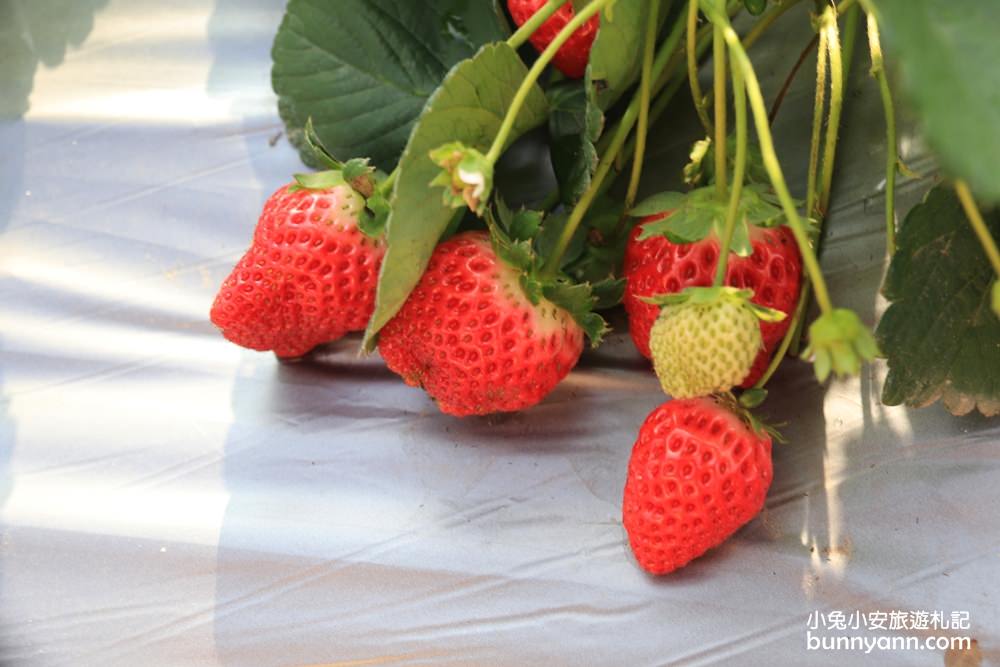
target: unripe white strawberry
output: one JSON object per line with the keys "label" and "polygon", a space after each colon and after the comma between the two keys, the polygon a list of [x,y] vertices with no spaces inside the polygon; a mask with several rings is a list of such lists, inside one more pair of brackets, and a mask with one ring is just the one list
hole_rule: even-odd
{"label": "unripe white strawberry", "polygon": [[665,392],[675,398],[692,398],[730,390],[746,377],[762,344],[758,319],[777,315],[749,302],[750,291],[731,288],[692,288],[667,301],[651,330],[650,347],[654,368]]}

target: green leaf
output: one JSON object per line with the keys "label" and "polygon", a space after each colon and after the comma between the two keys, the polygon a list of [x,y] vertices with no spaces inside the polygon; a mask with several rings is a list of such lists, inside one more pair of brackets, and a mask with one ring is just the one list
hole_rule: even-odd
{"label": "green leaf", "polygon": [[479,45],[504,38],[506,27],[491,5],[477,0],[360,0],[290,0],[272,46],[272,85],[278,96],[279,112],[305,164],[321,167],[306,144],[303,130],[307,119],[311,116],[319,139],[335,157],[369,156],[378,167],[388,170],[394,166],[427,99],[455,63],[474,54]]}
{"label": "green leaf", "polygon": [[[885,295],[892,303],[883,315],[876,332],[879,344],[888,361],[889,372],[881,399],[888,405],[924,406],[943,396],[955,412],[966,412],[976,405],[985,413],[1000,411],[1000,319],[991,309],[991,286],[995,277],[955,195],[949,188],[941,186],[931,190],[924,202],[911,210],[900,229],[897,240],[897,251],[892,260],[883,289]],[[986,221],[993,236],[1000,239],[1000,211],[986,212]]]}
{"label": "green leaf", "polygon": [[744,6],[751,15],[758,16],[764,12],[767,4],[767,0],[744,0]]}
{"label": "green leaf", "polygon": [[[516,52],[504,43],[484,46],[474,58],[464,61],[454,68],[430,99],[411,135],[401,160],[392,203],[393,207],[387,225],[388,250],[384,258],[377,289],[376,306],[365,335],[364,348],[370,350],[374,345],[374,336],[398,310],[420,278],[438,241],[455,213],[442,202],[441,191],[428,186],[440,170],[429,157],[430,151],[450,141],[461,141],[464,145],[486,152],[498,132],[502,119],[527,71]],[[543,123],[547,116],[547,105],[543,92],[536,86],[531,89],[508,138],[509,143],[528,130]]]}
{"label": "green leaf", "polygon": [[904,93],[922,121],[924,133],[947,171],[966,180],[979,197],[993,203],[1000,202],[1000,172],[995,164],[1000,151],[1000,68],[995,66],[1000,60],[1000,4],[994,0],[870,0],[876,11],[888,62],[898,64]]}
{"label": "green leaf", "polygon": [[[591,49],[586,78],[588,88],[594,89],[596,102],[600,109],[608,109],[638,78],[641,70],[642,50],[650,4],[649,0],[629,0],[615,3],[611,11],[602,12],[600,28]],[[661,25],[669,12],[670,0],[662,0],[658,18]]]}
{"label": "green leaf", "polygon": [[598,162],[597,150],[594,145],[601,133],[604,121],[603,114],[594,101],[592,92],[580,81],[565,80],[547,90],[552,112],[549,120],[550,150],[552,164],[559,186],[561,201],[569,206],[577,202],[590,185],[592,176]]}

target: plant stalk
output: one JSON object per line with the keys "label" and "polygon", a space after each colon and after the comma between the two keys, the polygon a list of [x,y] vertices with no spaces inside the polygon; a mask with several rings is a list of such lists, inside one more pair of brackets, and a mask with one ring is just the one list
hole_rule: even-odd
{"label": "plant stalk", "polygon": [[631,175],[625,198],[625,211],[631,209],[637,195],[642,173],[648,131],[651,90],[653,80],[652,69],[655,52],[655,46],[657,30],[659,23],[658,19],[660,0],[650,0],[647,21],[640,85],[638,108],[638,117],[636,129],[636,141]]}
{"label": "plant stalk", "polygon": [[724,281],[730,252],[730,248],[735,226],[739,212],[746,164],[748,136],[747,125],[746,90],[741,69],[734,66],[731,73],[732,78],[736,140],[736,149],[733,179],[722,239],[720,243],[720,252],[713,283],[717,287],[722,285]]}
{"label": "plant stalk", "polygon": [[565,0],[549,0],[546,4],[541,7],[514,33],[506,40],[507,44],[516,50],[527,41],[535,31],[565,3]]}
{"label": "plant stalk", "polygon": [[713,30],[713,64],[714,108],[715,113],[714,122],[714,145],[716,191],[720,201],[725,200],[727,193],[727,145],[726,136],[727,132],[726,65],[726,48],[722,28],[716,24]]}
{"label": "plant stalk", "polygon": [[578,13],[574,15],[573,19],[563,28],[541,54],[529,70],[514,96],[491,147],[485,156],[486,161],[494,165],[503,150],[520,110],[542,72],[562,45],[569,39],[576,30],[592,17],[615,0],[593,0]]}

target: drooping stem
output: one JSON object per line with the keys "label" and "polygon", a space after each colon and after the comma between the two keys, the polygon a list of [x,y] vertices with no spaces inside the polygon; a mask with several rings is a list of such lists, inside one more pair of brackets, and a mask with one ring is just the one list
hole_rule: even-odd
{"label": "drooping stem", "polygon": [[638,117],[636,131],[636,142],[631,175],[625,198],[625,211],[630,210],[635,201],[640,181],[644,159],[648,128],[651,88],[653,83],[652,68],[654,59],[657,30],[659,24],[658,17],[660,0],[650,0],[647,21],[641,75],[638,105]]}
{"label": "drooping stem", "polygon": [[528,72],[515,94],[491,146],[485,157],[488,163],[494,164],[501,154],[521,108],[542,72],[564,43],[571,37],[573,33],[593,16],[615,0],[593,0],[573,17],[539,56]]}
{"label": "drooping stem", "polygon": [[957,180],[954,185],[956,193],[971,225],[978,238],[983,249],[995,272],[1000,280],[1000,252],[976,204],[968,185],[962,180]]}
{"label": "drooping stem", "polygon": [[[799,216],[790,193],[778,160],[768,122],[767,111],[758,80],[748,56],[742,46],[738,37],[726,19],[724,33],[725,40],[729,46],[734,67],[739,66],[745,79],[748,97],[761,147],[763,162],[788,222],[796,239],[807,272],[815,290],[817,302],[823,314],[831,313],[833,308],[825,281],[810,243],[809,236],[802,221]],[[713,22],[717,22],[724,17],[712,17]]]}
{"label": "drooping stem", "polygon": [[801,321],[805,311],[805,307],[809,300],[810,292],[806,288],[800,291],[799,298],[790,321],[790,325],[786,333],[774,354],[766,370],[759,380],[755,383],[754,388],[761,388],[765,386],[779,366],[787,353],[793,340],[797,340],[797,323]]}
{"label": "drooping stem", "polygon": [[732,71],[733,97],[734,107],[736,142],[735,162],[732,185],[723,234],[720,244],[720,252],[713,283],[717,287],[722,285],[725,278],[732,238],[739,211],[746,165],[748,136],[747,124],[746,91],[741,68],[733,66]]}
{"label": "drooping stem", "polygon": [[825,106],[825,99],[827,80],[827,32],[820,29],[818,36],[817,63],[813,121],[811,133],[810,148],[807,176],[806,215],[811,217],[815,215],[818,181],[818,171],[821,141],[822,128]]}
{"label": "drooping stem", "polygon": [[895,187],[898,159],[898,153],[894,105],[885,70],[877,22],[874,14],[867,14],[867,30],[872,63],[871,73],[878,81],[886,123],[886,144],[887,148],[886,163],[886,244],[889,257],[895,254],[896,227],[895,222]]}
{"label": "drooping stem", "polygon": [[713,65],[714,109],[715,113],[714,122],[715,137],[714,142],[716,193],[720,201],[725,200],[727,193],[727,156],[726,135],[727,131],[726,67],[726,50],[722,27],[716,24],[713,31]]}
{"label": "drooping stem", "polygon": [[686,46],[688,78],[692,96],[697,114],[705,130],[707,136],[711,136],[713,132],[711,122],[708,117],[698,74],[697,35],[697,25],[699,4],[698,0],[689,0],[687,20],[687,33]]}
{"label": "drooping stem", "polygon": [[506,40],[507,44],[516,50],[527,41],[535,31],[565,3],[565,0],[549,0],[546,4],[541,7],[514,33]]}
{"label": "drooping stem", "polygon": [[783,83],[773,101],[769,114],[769,122],[773,124],[783,102],[791,85],[802,66],[813,49],[816,48],[818,41],[818,35],[814,35],[810,41],[802,51]]}
{"label": "drooping stem", "polygon": [[377,190],[381,195],[386,196],[391,192],[399,172],[398,164],[389,175],[378,185]]}
{"label": "drooping stem", "polygon": [[843,56],[843,77],[845,84],[845,90],[850,81],[850,74],[852,66],[854,49],[857,38],[860,12],[860,6],[854,3],[848,10],[844,11],[842,7],[838,7],[838,14],[844,17],[844,21],[841,39],[841,43]]}
{"label": "drooping stem", "polygon": [[843,94],[844,84],[842,55],[840,46],[838,24],[838,15],[834,7],[828,6],[823,15],[821,29],[827,33],[826,41],[829,58],[831,89],[822,167],[822,184],[819,191],[818,202],[821,214],[825,216],[828,209],[832,188],[832,182],[841,113],[843,104]]}
{"label": "drooping stem", "polygon": [[[587,189],[573,208],[559,237],[542,270],[543,275],[555,275],[558,271],[562,257],[573,235],[593,201],[602,190],[604,182],[638,118],[640,102],[640,96],[636,95],[622,116],[597,166]],[[672,44],[670,38],[658,49],[652,65],[651,78],[658,79],[665,69],[676,46],[676,39]]]}
{"label": "drooping stem", "polygon": [[802,0],[785,0],[777,4],[760,17],[753,27],[743,38],[743,43],[745,48],[750,48],[769,27],[780,17]]}

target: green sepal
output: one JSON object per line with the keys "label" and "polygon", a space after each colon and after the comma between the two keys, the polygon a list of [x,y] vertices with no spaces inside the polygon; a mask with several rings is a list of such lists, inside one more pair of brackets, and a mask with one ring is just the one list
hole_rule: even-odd
{"label": "green sepal", "polygon": [[766,435],[782,444],[787,441],[774,425],[768,424],[754,414],[750,409],[757,407],[766,398],[767,392],[763,389],[751,389],[746,391],[737,399],[731,392],[717,393],[710,396],[716,403],[733,413],[738,417],[758,436]]}
{"label": "green sepal", "polygon": [[743,406],[749,409],[756,408],[766,400],[768,393],[766,389],[754,387],[743,391],[739,397],[738,402]]}
{"label": "green sepal", "polygon": [[762,306],[751,301],[754,294],[751,289],[744,289],[727,286],[713,287],[696,287],[687,287],[680,292],[660,294],[647,297],[639,297],[642,301],[655,305],[664,306],[697,305],[709,305],[722,301],[727,301],[746,308],[761,321],[770,322],[777,322],[785,319],[787,315],[782,311]]}
{"label": "green sepal", "polygon": [[742,289],[729,286],[709,287],[699,287],[688,287],[676,293],[667,293],[644,297],[640,297],[642,301],[655,305],[666,306],[673,306],[685,304],[700,305],[707,305],[721,301],[730,301],[734,303],[748,302],[753,295],[753,291],[749,289]]}
{"label": "green sepal", "polygon": [[[654,236],[664,236],[674,243],[682,244],[699,242],[714,232],[718,238],[722,235],[728,210],[728,203],[719,201],[715,188],[706,186],[677,197],[678,193],[662,193],[662,198],[656,205],[643,210],[660,208],[660,212],[673,211],[666,218],[644,223],[638,240],[644,240]],[[741,257],[748,257],[753,251],[750,236],[750,226],[761,227],[772,227],[785,223],[785,217],[780,205],[764,185],[748,184],[742,189],[737,217],[729,250]],[[669,202],[672,209],[662,209],[664,202]]]}
{"label": "green sepal", "polygon": [[515,211],[511,210],[502,197],[496,196],[494,207],[487,209],[486,216],[489,223],[496,225],[511,239],[517,241],[535,239],[544,217],[543,212],[525,208]]}
{"label": "green sepal", "polygon": [[358,192],[366,198],[371,197],[375,191],[376,180],[374,167],[370,166],[368,158],[354,158],[345,162],[341,171],[345,180]]}
{"label": "green sepal", "polygon": [[633,217],[645,217],[670,212],[679,207],[685,198],[685,194],[681,192],[671,191],[665,191],[651,196],[636,205],[629,211],[629,215]]}
{"label": "green sepal", "polygon": [[593,348],[597,347],[603,338],[610,329],[603,317],[592,311],[596,303],[591,284],[583,283],[574,283],[566,279],[559,279],[545,283],[542,288],[542,295],[554,304],[568,311],[587,336]]}
{"label": "green sepal", "polygon": [[744,5],[750,15],[759,16],[766,10],[767,0],[744,0]]}
{"label": "green sepal", "polygon": [[431,151],[429,155],[432,161],[443,169],[430,183],[431,186],[443,186],[443,201],[445,205],[455,209],[466,206],[481,217],[484,213],[493,187],[493,166],[482,153],[459,142],[451,142]]}
{"label": "green sepal", "polygon": [[870,361],[879,356],[878,346],[870,330],[864,325],[853,311],[841,308],[822,315],[809,327],[809,344],[802,356],[813,358],[814,368],[817,379],[821,382],[825,381],[832,372],[839,376],[853,376],[859,373],[863,362]]}
{"label": "green sepal", "polygon": [[619,301],[624,290],[624,281],[611,279],[602,280],[594,286],[587,282],[578,282],[564,275],[551,278],[542,275],[543,262],[535,248],[535,238],[512,239],[508,230],[515,230],[521,233],[534,229],[539,237],[542,226],[542,213],[528,210],[512,213],[499,198],[493,206],[487,208],[484,216],[490,232],[491,243],[499,259],[520,273],[519,283],[524,293],[532,304],[536,305],[544,298],[568,312],[587,335],[593,347],[597,347],[609,328],[603,318],[593,311],[601,301]]}
{"label": "green sepal", "polygon": [[288,188],[292,192],[304,189],[313,190],[323,190],[342,185],[346,185],[347,183],[340,170],[328,170],[327,171],[293,174],[295,184]]}

